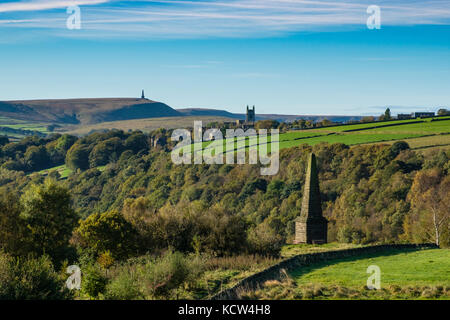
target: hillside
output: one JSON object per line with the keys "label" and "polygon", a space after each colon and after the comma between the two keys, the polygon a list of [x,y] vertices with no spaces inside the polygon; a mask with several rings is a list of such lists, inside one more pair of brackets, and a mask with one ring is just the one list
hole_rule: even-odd
{"label": "hillside", "polygon": [[178,109],[176,110],[186,116],[217,116],[230,118],[235,119],[245,119],[245,115],[243,114],[237,114],[229,112],[224,110],[214,109],[192,108],[187,108],[183,109]]}
{"label": "hillside", "polygon": [[7,117],[22,120],[66,124],[92,124],[101,122],[148,118],[162,117],[181,116],[182,114],[163,103],[146,99],[126,98],[100,98],[96,99],[74,99],[52,100],[5,101],[0,102],[0,117]]}
{"label": "hillside", "polygon": [[[295,115],[273,114],[259,114],[257,111],[256,116],[256,120],[265,120],[269,119],[274,120],[281,122],[290,122],[301,119],[315,121],[321,121],[325,119],[335,122],[339,122],[358,121],[362,119],[362,116],[351,116],[329,115]],[[246,115],[243,113],[233,113],[223,110],[218,109],[196,108],[186,108],[184,109],[177,109],[177,111],[187,116],[218,116],[236,119],[245,119]]]}

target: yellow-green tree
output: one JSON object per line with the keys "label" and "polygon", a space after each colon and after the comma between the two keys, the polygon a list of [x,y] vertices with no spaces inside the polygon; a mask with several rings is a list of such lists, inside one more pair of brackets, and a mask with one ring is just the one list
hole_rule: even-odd
{"label": "yellow-green tree", "polygon": [[110,211],[110,212],[91,214],[86,220],[82,221],[77,229],[75,238],[79,239],[79,243],[81,247],[88,248],[99,254],[109,251],[114,259],[122,259],[127,257],[132,254],[136,253],[137,239],[136,240],[137,233],[131,224],[125,220],[122,214],[116,211]]}
{"label": "yellow-green tree", "polygon": [[410,215],[406,218],[404,227],[406,236],[415,240],[429,241],[432,240],[438,245],[450,245],[449,235],[450,213],[450,176],[444,175],[440,169],[435,168],[430,170],[421,171],[416,174],[414,181],[408,196],[411,202],[412,211]]}
{"label": "yellow-green tree", "polygon": [[21,213],[21,217],[26,225],[26,232],[25,236],[29,247],[32,252],[39,255],[43,254],[47,254],[54,258],[61,253],[68,246],[71,235],[77,221],[77,216],[71,206],[71,197],[68,189],[60,186],[54,181],[50,180],[46,180],[43,185],[33,185],[25,192],[21,198],[23,209]]}

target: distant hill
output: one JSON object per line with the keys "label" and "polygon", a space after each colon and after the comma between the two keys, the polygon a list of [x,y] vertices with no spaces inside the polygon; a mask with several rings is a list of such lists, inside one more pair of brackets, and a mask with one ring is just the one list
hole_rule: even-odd
{"label": "distant hill", "polygon": [[230,118],[237,119],[245,119],[245,114],[236,114],[223,110],[215,109],[193,108],[187,108],[183,109],[178,109],[176,110],[186,116],[217,116]]}
{"label": "distant hill", "polygon": [[163,103],[146,99],[126,98],[98,98],[96,99],[78,99],[44,100],[12,101],[0,101],[0,116],[32,121],[41,121],[68,124],[92,124],[101,122],[161,117],[184,116],[182,114]]}
{"label": "distant hill", "polygon": [[[353,120],[361,120],[363,116],[351,116],[329,115],[293,115],[271,114],[258,114],[256,111],[256,120],[264,120],[269,119],[276,120],[282,122],[286,121],[291,122],[300,119],[316,121],[320,121],[324,119],[327,119],[334,122],[345,122]],[[232,113],[224,110],[216,109],[192,108],[187,108],[185,109],[177,109],[177,111],[187,116],[219,116],[236,119],[245,119],[245,114],[236,113]]]}
{"label": "distant hill", "polygon": [[343,123],[349,121],[358,121],[362,119],[362,116],[356,116],[334,115],[293,115],[271,114],[256,114],[257,121],[258,120],[271,119],[283,122],[290,122],[301,119],[315,121],[321,121],[327,119],[333,122],[341,122]]}

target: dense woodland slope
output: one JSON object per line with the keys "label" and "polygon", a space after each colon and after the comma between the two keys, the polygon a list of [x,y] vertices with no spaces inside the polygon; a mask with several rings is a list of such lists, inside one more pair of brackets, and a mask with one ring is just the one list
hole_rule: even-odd
{"label": "dense woodland slope", "polygon": [[[76,294],[83,298],[138,299],[205,297],[221,289],[223,283],[230,285],[242,277],[274,263],[279,256],[281,248],[292,241],[295,218],[299,216],[308,154],[313,151],[317,156],[324,214],[329,221],[329,241],[356,244],[407,242],[432,242],[436,241],[433,214],[440,219],[446,215],[450,206],[450,151],[435,149],[425,154],[410,149],[407,143],[399,141],[389,145],[380,144],[355,146],[321,143],[311,146],[304,144],[280,150],[280,172],[274,176],[261,176],[259,165],[174,165],[171,160],[170,151],[174,144],[167,139],[171,132],[162,129],[151,133],[114,131],[92,134],[82,138],[55,134],[48,138],[29,137],[12,144],[3,136],[0,141],[0,299],[63,299],[73,297],[74,292],[61,289],[67,278],[65,271],[68,264],[81,265],[83,274],[82,291]],[[440,226],[440,246],[450,246],[449,217]],[[63,177],[55,170],[38,171],[46,168],[66,164],[72,171]]]}
{"label": "dense woodland slope", "polygon": [[[399,142],[389,145],[365,145],[352,147],[342,144],[332,144],[322,143],[314,146],[302,145],[281,150],[280,172],[272,177],[261,177],[258,165],[174,165],[170,159],[170,149],[174,144],[167,141],[167,133],[164,129],[153,133],[152,138],[140,132],[125,133],[117,130],[104,133],[96,133],[80,139],[66,135],[55,135],[50,138],[27,138],[18,143],[5,144],[1,149],[0,190],[17,193],[27,189],[30,185],[43,183],[45,176],[30,173],[44,169],[50,162],[52,167],[66,163],[75,173],[58,183],[70,189],[75,210],[84,218],[92,214],[115,210],[131,215],[138,214],[149,219],[172,212],[176,215],[191,210],[241,220],[247,230],[258,228],[266,228],[285,241],[290,241],[294,231],[294,219],[299,215],[305,171],[306,156],[312,151],[317,154],[325,216],[330,220],[329,237],[331,241],[362,243],[408,240],[413,241],[431,241],[434,233],[425,231],[433,221],[423,218],[431,209],[418,207],[433,198],[418,200],[429,189],[439,191],[434,195],[439,211],[449,200],[449,189],[450,151],[436,150],[425,157],[420,153],[410,150],[407,143]],[[185,250],[192,250],[191,241],[187,241]],[[449,243],[448,235],[443,235],[442,243]],[[58,172],[51,172],[50,176],[58,179]],[[167,238],[172,236],[168,230]]]}

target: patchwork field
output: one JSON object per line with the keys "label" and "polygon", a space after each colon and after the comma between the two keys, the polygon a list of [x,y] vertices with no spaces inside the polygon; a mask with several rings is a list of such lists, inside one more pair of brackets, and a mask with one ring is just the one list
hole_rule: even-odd
{"label": "patchwork field", "polygon": [[[350,145],[370,143],[387,142],[393,142],[399,140],[403,140],[407,141],[411,139],[413,143],[417,143],[415,147],[420,147],[450,144],[450,116],[440,121],[431,121],[431,119],[427,119],[420,123],[416,123],[418,120],[413,120],[393,121],[385,123],[375,123],[348,125],[328,128],[322,128],[302,131],[306,138],[299,138],[298,132],[291,132],[280,134],[280,149],[291,147],[303,143],[307,143],[313,145],[321,142],[336,143],[342,143]],[[311,136],[314,132],[317,135],[313,137],[307,137],[308,133]],[[419,140],[412,140],[423,137],[427,137],[427,139]]]}
{"label": "patchwork field", "polygon": [[[392,143],[396,141],[403,140],[410,143],[412,148],[421,149],[435,147],[450,146],[450,117],[446,117],[439,121],[431,121],[431,119],[421,120],[408,120],[361,124],[339,126],[286,132],[279,135],[279,148],[283,149],[305,144],[313,145],[324,142],[331,143],[341,143],[349,145],[367,144],[374,143]],[[211,142],[203,142],[203,148],[208,149],[214,146]],[[253,144],[248,137],[245,144],[246,148]],[[234,152],[239,148],[236,142]],[[271,149],[270,142],[267,150]],[[268,141],[272,140],[269,135]],[[225,140],[224,142],[224,151],[225,149]],[[419,123],[416,121],[424,121]]]}

